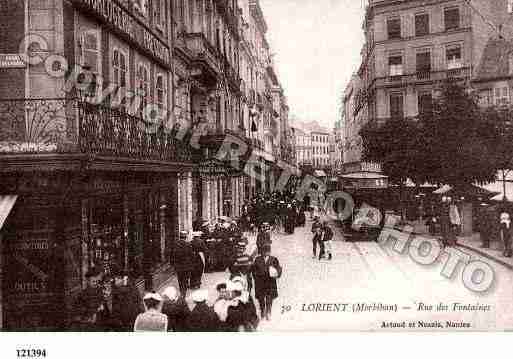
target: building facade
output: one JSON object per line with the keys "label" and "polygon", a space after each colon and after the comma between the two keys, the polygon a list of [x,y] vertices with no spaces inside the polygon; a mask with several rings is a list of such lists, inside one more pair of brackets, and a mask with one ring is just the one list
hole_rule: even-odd
{"label": "building facade", "polygon": [[[344,99],[344,120],[345,144],[344,161],[353,171],[362,172],[360,176],[366,183],[372,176],[383,185],[379,174],[365,174],[361,169],[361,140],[358,133],[362,126],[369,121],[383,122],[392,117],[414,118],[424,111],[429,111],[438,87],[444,80],[451,79],[470,85],[470,81],[475,75],[488,39],[499,32],[504,36],[511,34],[512,27],[509,21],[511,10],[507,0],[490,1],[486,0],[475,0],[471,2],[460,0],[403,1],[393,0],[369,0],[363,24],[365,43],[361,52],[361,65],[347,86]],[[345,168],[343,174],[352,177],[359,177]],[[373,164],[364,164],[368,168],[380,168]]]}

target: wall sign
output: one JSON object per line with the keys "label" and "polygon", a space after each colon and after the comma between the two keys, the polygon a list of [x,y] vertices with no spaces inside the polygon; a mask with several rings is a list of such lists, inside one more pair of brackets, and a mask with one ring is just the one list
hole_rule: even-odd
{"label": "wall sign", "polygon": [[0,68],[5,69],[10,69],[25,68],[26,64],[21,54],[0,54]]}
{"label": "wall sign", "polygon": [[121,6],[114,0],[73,0],[74,3],[93,12],[105,22],[124,34],[130,38],[130,40],[136,43],[143,49],[150,53],[154,57],[164,64],[169,67],[170,63],[169,47],[164,43],[150,31],[133,17],[126,9]]}

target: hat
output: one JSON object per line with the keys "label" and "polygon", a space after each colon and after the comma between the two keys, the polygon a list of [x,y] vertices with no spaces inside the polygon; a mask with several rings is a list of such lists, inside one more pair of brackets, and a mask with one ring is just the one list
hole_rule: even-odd
{"label": "hat", "polygon": [[192,300],[197,303],[205,302],[208,298],[208,290],[204,289],[198,289],[193,292],[191,296]]}
{"label": "hat", "polygon": [[237,277],[233,279],[239,278],[239,280],[235,281],[230,281],[228,286],[227,287],[228,291],[238,291],[242,292],[244,289],[243,283],[242,282],[242,278],[238,277]]}
{"label": "hat", "polygon": [[178,292],[175,287],[171,286],[170,286],[166,288],[165,288],[162,294],[172,301],[176,300],[178,297]]}
{"label": "hat", "polygon": [[152,299],[161,302],[163,301],[163,299],[161,295],[157,293],[153,292],[149,293],[146,293],[144,297],[143,296],[143,300],[147,300]]}

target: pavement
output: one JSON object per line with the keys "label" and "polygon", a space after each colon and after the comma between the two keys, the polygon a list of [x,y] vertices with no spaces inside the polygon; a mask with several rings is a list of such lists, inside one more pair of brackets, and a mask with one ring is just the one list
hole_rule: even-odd
{"label": "pavement", "polygon": [[[408,330],[399,328],[385,328],[387,322],[424,323],[438,321],[444,325],[448,321],[458,323],[468,323],[469,328],[450,328],[436,329],[446,331],[464,330],[479,331],[513,330],[513,271],[506,267],[472,250],[461,248],[475,260],[487,261],[491,266],[495,275],[494,284],[486,293],[476,293],[466,288],[461,278],[463,265],[458,265],[453,276],[447,278],[441,274],[449,256],[443,253],[433,265],[421,265],[412,260],[407,253],[399,254],[389,245],[381,245],[375,242],[346,242],[341,232],[334,225],[335,239],[333,243],[333,261],[312,259],[312,250],[310,225],[309,221],[306,227],[298,228],[293,235],[273,234],[272,254],[279,259],[283,268],[283,274],[278,283],[279,296],[274,303],[271,321],[262,321],[258,331],[282,332],[327,331],[373,331]],[[209,289],[211,304],[215,299],[215,285],[229,277],[228,272],[204,274],[203,287]],[[480,306],[481,310],[458,310],[455,303]],[[358,307],[367,306],[368,310],[358,311]],[[255,237],[250,237],[250,245],[254,245]],[[417,328],[414,330],[434,330],[427,328]]]}

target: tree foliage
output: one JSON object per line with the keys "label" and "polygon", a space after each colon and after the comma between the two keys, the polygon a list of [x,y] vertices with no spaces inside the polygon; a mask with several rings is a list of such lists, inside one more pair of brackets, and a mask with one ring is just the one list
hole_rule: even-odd
{"label": "tree foliage", "polygon": [[390,119],[378,126],[372,121],[362,129],[361,134],[364,146],[363,159],[382,163],[383,171],[394,183],[402,183],[409,177],[417,184],[428,182],[435,184],[448,184],[454,187],[476,183],[486,183],[494,180],[498,169],[497,157],[497,144],[498,130],[494,124],[494,117],[479,108],[476,98],[460,85],[449,81],[442,86],[433,102],[432,111],[427,112],[414,119]]}

